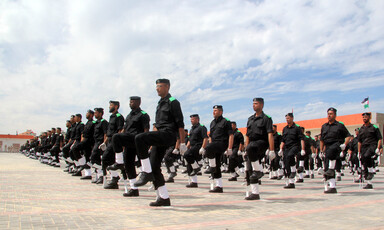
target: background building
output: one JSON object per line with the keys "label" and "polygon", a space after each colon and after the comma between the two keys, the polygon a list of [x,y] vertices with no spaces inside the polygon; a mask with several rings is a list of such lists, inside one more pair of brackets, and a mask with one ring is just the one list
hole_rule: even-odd
{"label": "background building", "polygon": [[15,135],[5,134],[7,135],[0,134],[0,152],[18,152],[21,146],[21,145],[25,144],[28,140],[31,140],[35,137],[32,135]]}

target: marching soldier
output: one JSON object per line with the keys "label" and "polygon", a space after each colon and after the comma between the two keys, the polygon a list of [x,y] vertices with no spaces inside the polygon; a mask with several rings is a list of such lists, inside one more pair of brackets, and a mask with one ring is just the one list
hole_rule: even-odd
{"label": "marching soldier", "polygon": [[[283,173],[280,164],[281,157],[277,155],[276,156],[271,162],[271,178],[269,179],[275,180],[273,179],[279,180],[283,177]],[[278,131],[277,133],[277,126],[275,125],[273,125],[273,129],[274,147],[274,151],[279,153],[282,136]]]}
{"label": "marching soldier", "polygon": [[245,158],[247,158],[247,168],[250,167],[252,168],[248,170],[253,172],[247,174],[247,181],[249,181],[251,189],[251,194],[244,198],[247,200],[260,200],[259,189],[259,181],[262,177],[264,175],[263,170],[261,163],[262,160],[265,156],[266,151],[269,149],[268,154],[270,160],[274,159],[276,155],[274,151],[274,145],[273,130],[272,126],[273,122],[271,117],[267,115],[263,112],[264,102],[264,98],[253,98],[253,109],[256,113],[248,118],[247,125],[246,137],[245,146]]}
{"label": "marching soldier", "polygon": [[194,188],[198,187],[197,175],[200,169],[200,167],[198,164],[202,157],[203,151],[207,145],[208,141],[207,129],[204,125],[200,124],[200,119],[198,114],[191,114],[190,117],[192,127],[190,130],[189,140],[187,144],[188,150],[185,152],[184,157],[187,162],[187,172],[190,179],[190,183],[185,187],[190,188]]}
{"label": "marching soldier", "polygon": [[[151,181],[152,181],[158,196],[155,202],[151,202],[149,206],[169,206],[171,205],[168,191],[165,185],[164,177],[161,171],[161,163],[164,157],[166,149],[173,145],[176,141],[178,132],[180,139],[180,152],[183,155],[187,149],[185,142],[185,138],[183,116],[179,101],[169,94],[170,82],[168,79],[158,79],[156,82],[156,89],[158,94],[161,98],[158,103],[156,111],[155,125],[156,131],[147,132],[136,135],[135,140],[138,157],[141,161],[142,169],[139,180],[133,185],[137,187],[142,186]],[[150,146],[152,145],[150,157],[148,151]]]}
{"label": "marching soldier", "polygon": [[203,151],[208,159],[209,163],[209,168],[204,172],[207,174],[211,174],[211,177],[216,181],[216,186],[212,189],[208,192],[215,193],[223,193],[222,176],[220,165],[223,154],[228,155],[232,155],[233,136],[233,132],[231,126],[230,120],[222,116],[223,112],[223,107],[220,105],[214,105],[213,108],[213,112],[214,120],[211,122],[210,126],[209,143]]}
{"label": "marching soldier", "polygon": [[[302,131],[299,125],[294,122],[293,119],[294,118],[293,113],[288,113],[285,117],[288,125],[284,127],[282,134],[282,141],[280,146],[279,155],[283,157],[285,173],[285,177],[288,178],[288,182],[284,188],[287,189],[291,189],[295,188],[295,181],[294,179],[296,175],[296,166],[295,157],[298,153],[302,156],[306,155],[305,154],[305,149],[304,136]],[[304,167],[303,162],[300,166]]]}
{"label": "marching soldier", "polygon": [[337,111],[335,108],[332,107],[327,110],[328,116],[328,122],[322,125],[321,130],[320,148],[321,152],[325,154],[325,169],[324,176],[325,180],[329,180],[329,188],[325,187],[324,193],[329,194],[333,193],[337,193],[336,186],[335,174],[336,160],[340,153],[345,150],[346,146],[349,142],[350,138],[350,134],[342,122],[336,121]]}
{"label": "marching soldier", "polygon": [[359,129],[358,142],[358,154],[363,166],[364,170],[364,175],[366,182],[367,180],[367,185],[362,188],[367,189],[371,189],[373,188],[372,184],[372,180],[374,176],[375,171],[374,166],[374,159],[375,155],[380,155],[380,150],[382,147],[382,136],[378,127],[378,126],[371,124],[370,120],[371,120],[371,112],[366,112],[362,114],[364,125]]}
{"label": "marching soldier", "polygon": [[232,177],[227,180],[230,181],[237,181],[237,177],[240,176],[235,172],[238,170],[241,163],[239,160],[238,153],[242,152],[244,148],[244,137],[242,133],[237,129],[237,125],[236,122],[231,122],[231,125],[234,136],[233,144],[232,153],[229,157],[229,161],[228,170]]}
{"label": "marching soldier", "polygon": [[[122,195],[126,197],[139,196],[139,190],[134,184],[136,181],[137,173],[136,175],[135,161],[136,155],[135,136],[138,134],[149,131],[150,122],[150,118],[148,114],[140,108],[141,98],[137,96],[131,96],[130,99],[130,104],[131,111],[126,118],[124,127],[122,132],[117,134],[113,135],[112,139],[112,143],[116,158],[116,163],[111,166],[109,166],[108,170],[125,170],[128,177],[131,189]],[[121,164],[121,154],[123,154],[123,164]]]}

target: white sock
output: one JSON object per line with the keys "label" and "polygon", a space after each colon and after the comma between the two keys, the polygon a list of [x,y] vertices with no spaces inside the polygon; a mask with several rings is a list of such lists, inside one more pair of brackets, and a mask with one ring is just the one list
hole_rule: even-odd
{"label": "white sock", "polygon": [[372,180],[367,180],[367,184],[371,184],[372,186]]}
{"label": "white sock", "polygon": [[152,172],[151,164],[150,163],[149,158],[145,158],[147,159],[143,159],[141,160],[142,170],[143,172],[150,173]]}
{"label": "white sock", "polygon": [[313,175],[314,173],[314,171],[312,170],[310,170],[310,174]]}
{"label": "white sock", "polygon": [[336,177],[341,177],[341,172],[336,172]]}
{"label": "white sock", "polygon": [[244,162],[244,169],[245,171],[249,171],[249,167],[247,162]]}
{"label": "white sock", "polygon": [[165,185],[164,186],[160,186],[158,189],[159,196],[163,199],[168,199],[169,197],[168,191]]}
{"label": "white sock", "polygon": [[216,183],[216,186],[219,187],[223,187],[222,182],[222,178],[218,178],[214,179]]}
{"label": "white sock", "polygon": [[278,175],[281,176],[285,175],[284,174],[282,169],[279,169],[278,171]]}
{"label": "white sock", "polygon": [[97,175],[98,177],[102,177],[103,175],[103,170],[101,169],[97,169]]}
{"label": "white sock", "polygon": [[135,158],[135,162],[138,161],[138,158],[136,154]]}
{"label": "white sock", "polygon": [[334,178],[330,179],[329,178],[329,182],[330,188],[335,188],[336,186],[336,182]]}
{"label": "white sock", "polygon": [[294,184],[295,180],[293,179],[289,179],[289,183],[292,184]]}
{"label": "white sock", "polygon": [[209,166],[212,167],[216,167],[216,162],[215,158],[211,159],[208,159],[209,163]]}
{"label": "white sock", "polygon": [[76,161],[73,161],[75,165],[75,166],[79,166],[79,162],[75,160]]}
{"label": "white sock", "polygon": [[119,175],[119,173],[118,172],[114,170],[110,170],[111,177],[113,178],[114,177],[118,177]]}
{"label": "white sock", "polygon": [[138,189],[138,188],[134,186],[134,184],[136,181],[136,179],[129,179],[129,181],[131,189]]}
{"label": "white sock", "polygon": [[170,166],[169,169],[171,173],[175,173],[175,166]]}
{"label": "white sock", "polygon": [[236,172],[230,174],[234,177],[238,177],[237,176]]}
{"label": "white sock", "polygon": [[263,170],[262,166],[259,161],[254,161],[256,162],[251,162],[251,164],[254,172],[255,171],[262,171]]}
{"label": "white sock", "polygon": [[259,184],[255,183],[257,184],[250,184],[252,194],[259,194]]}
{"label": "white sock", "polygon": [[91,169],[84,169],[85,173],[84,175],[87,176],[91,176],[92,174],[92,173]]}
{"label": "white sock", "polygon": [[337,160],[329,160],[329,169],[335,169],[336,161]]}
{"label": "white sock", "polygon": [[302,160],[303,161],[299,161],[299,165],[300,167],[304,167],[304,161]]}
{"label": "white sock", "polygon": [[193,169],[198,169],[199,167],[199,166],[196,161],[191,165]]}
{"label": "white sock", "polygon": [[328,183],[324,183],[324,190],[327,191],[328,189]]}
{"label": "white sock", "polygon": [[299,173],[299,179],[303,179],[303,173]]}
{"label": "white sock", "polygon": [[174,162],[173,163],[174,166],[178,166],[179,165],[176,161]]}
{"label": "white sock", "polygon": [[120,153],[115,153],[116,161],[117,164],[124,164],[123,153],[124,152],[118,152]]}
{"label": "white sock", "polygon": [[197,175],[193,176],[190,177],[192,183],[197,183]]}
{"label": "white sock", "polygon": [[290,169],[291,167],[291,171],[292,173],[296,172],[296,166],[291,166]]}
{"label": "white sock", "polygon": [[81,167],[82,166],[86,164],[86,160],[84,156],[78,160],[78,163]]}
{"label": "white sock", "polygon": [[310,171],[308,170],[306,170],[306,175],[309,175],[310,173]]}
{"label": "white sock", "polygon": [[374,173],[374,169],[371,167],[369,168],[368,169],[369,174],[370,173]]}

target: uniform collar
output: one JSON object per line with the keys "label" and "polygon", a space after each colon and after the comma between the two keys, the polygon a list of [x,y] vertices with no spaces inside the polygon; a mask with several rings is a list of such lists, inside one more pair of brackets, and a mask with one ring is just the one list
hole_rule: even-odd
{"label": "uniform collar", "polygon": [[159,102],[160,104],[160,102],[169,100],[169,99],[171,96],[172,95],[168,93],[165,97],[160,99]]}
{"label": "uniform collar", "polygon": [[214,120],[217,122],[221,120],[222,118],[223,120],[223,116],[222,115],[220,116],[216,119]]}
{"label": "uniform collar", "polygon": [[260,116],[260,118],[264,116],[264,112],[262,111],[260,115],[256,116],[256,112],[255,112],[253,117],[255,118],[259,118]]}
{"label": "uniform collar", "polygon": [[141,108],[139,107],[135,109],[133,109],[131,110],[131,114],[136,114],[141,112]]}

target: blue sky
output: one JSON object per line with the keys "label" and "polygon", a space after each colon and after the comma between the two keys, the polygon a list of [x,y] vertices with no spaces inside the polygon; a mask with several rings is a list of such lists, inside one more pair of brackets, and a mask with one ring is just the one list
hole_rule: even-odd
{"label": "blue sky", "polygon": [[293,109],[297,120],[325,117],[328,106],[336,107],[341,115],[363,112],[361,101],[369,95],[371,111],[384,112],[384,38],[384,1],[326,1],[239,1],[234,0],[174,1],[54,1],[12,1],[2,0],[0,4],[0,98],[1,108],[0,133],[14,133],[31,129],[38,133],[52,127],[65,126],[65,122],[71,114],[86,112],[88,108],[101,107],[107,108],[109,99],[121,101],[121,113],[125,116],[129,111],[129,96],[138,95],[142,97],[142,109],[148,112],[153,122],[158,97],[155,90],[155,79],[168,77],[171,81],[171,94],[181,102],[186,124],[190,128],[189,114],[199,113],[203,124],[209,125],[212,118],[212,105],[220,104],[224,105],[224,116],[237,121],[239,126],[244,127],[247,119],[252,113],[252,97],[265,97],[265,112],[273,117],[274,122],[283,122],[285,114]]}

